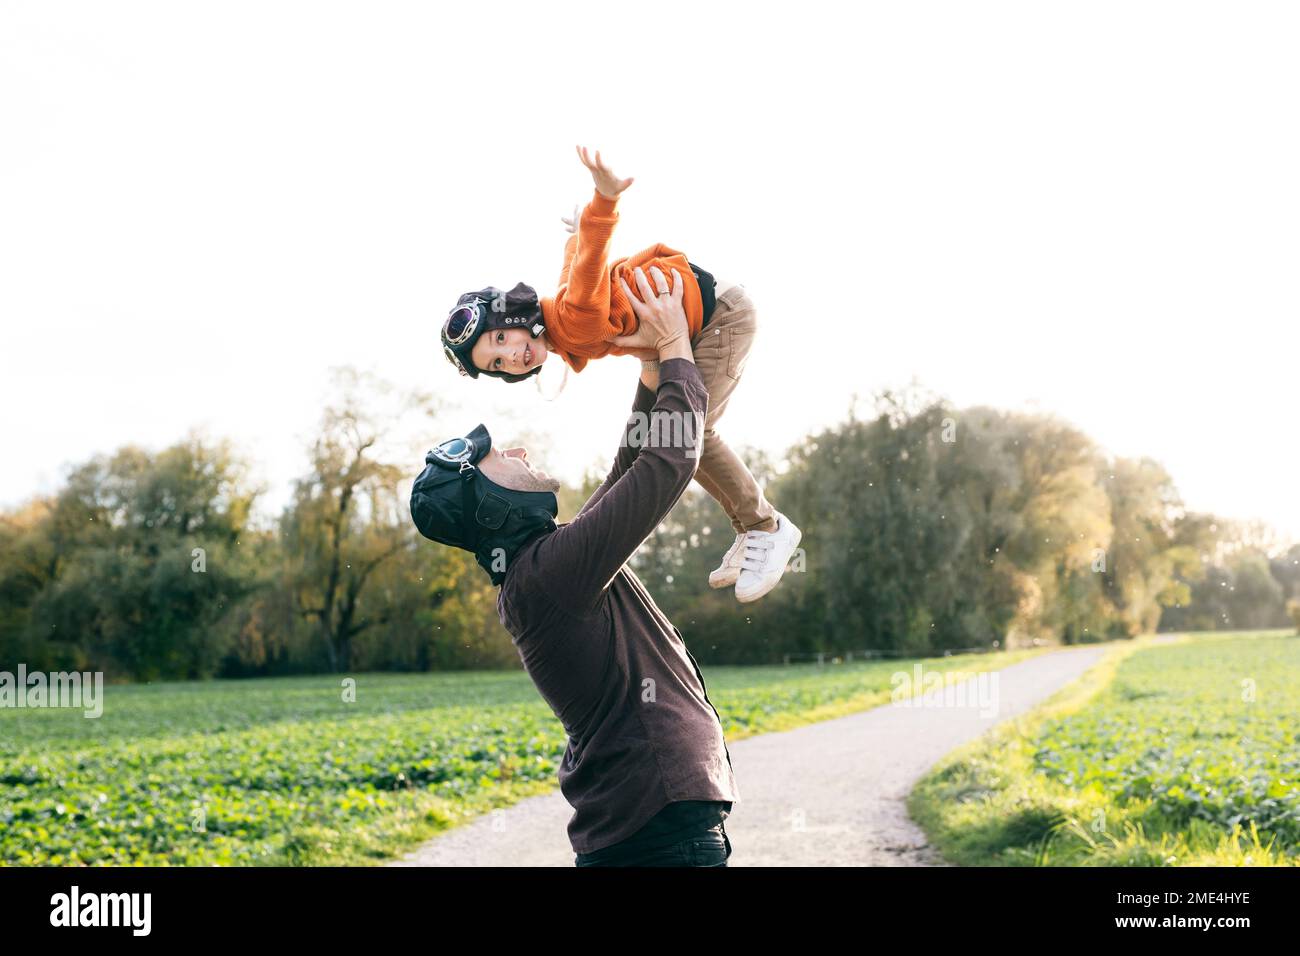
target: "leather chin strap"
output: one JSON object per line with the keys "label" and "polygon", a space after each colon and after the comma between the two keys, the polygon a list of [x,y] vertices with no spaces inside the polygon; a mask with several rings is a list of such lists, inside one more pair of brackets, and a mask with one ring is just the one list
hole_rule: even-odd
{"label": "leather chin strap", "polygon": [[479,531],[476,516],[476,503],[473,485],[473,481],[476,471],[475,466],[466,461],[461,464],[459,471],[460,473],[462,515],[461,516],[462,532],[465,538],[465,548],[472,553],[477,551],[479,536]]}

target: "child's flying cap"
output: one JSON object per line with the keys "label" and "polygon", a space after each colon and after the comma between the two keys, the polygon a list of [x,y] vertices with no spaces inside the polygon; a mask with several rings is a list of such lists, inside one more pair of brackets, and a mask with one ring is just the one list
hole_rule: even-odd
{"label": "child's flying cap", "polygon": [[479,336],[488,330],[525,327],[535,339],[544,331],[544,319],[535,290],[521,282],[506,293],[492,286],[462,295],[443,323],[441,336],[446,356],[462,375],[477,378],[480,372],[512,382],[519,382],[541,371],[540,364],[522,375],[477,368],[472,359],[472,349]]}

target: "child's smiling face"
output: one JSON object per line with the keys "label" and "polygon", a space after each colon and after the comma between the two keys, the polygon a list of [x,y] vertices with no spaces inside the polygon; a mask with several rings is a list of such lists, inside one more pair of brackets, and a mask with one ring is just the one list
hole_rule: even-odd
{"label": "child's smiling face", "polygon": [[509,374],[525,374],[544,362],[549,354],[544,335],[534,338],[529,331],[521,328],[491,330],[480,335],[471,351],[471,357],[476,367],[483,371],[503,372]]}

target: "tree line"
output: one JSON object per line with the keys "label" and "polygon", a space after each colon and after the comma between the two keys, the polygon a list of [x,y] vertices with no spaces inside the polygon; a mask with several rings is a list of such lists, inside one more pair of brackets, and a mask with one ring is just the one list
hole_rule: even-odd
{"label": "tree line", "polygon": [[[1075,643],[1124,638],[1159,629],[1198,630],[1300,625],[1300,545],[1281,548],[1268,529],[1184,509],[1171,476],[1154,460],[1108,457],[1082,432],[1051,416],[952,406],[940,399],[885,392],[871,411],[809,436],[775,462],[755,453],[748,458],[773,499],[804,528],[803,546],[781,586],[755,605],[738,605],[729,590],[712,591],[706,580],[735,534],[716,504],[694,486],[633,559],[634,567],[701,660],[716,663],[771,663],[788,654],[861,652],[924,654],[959,648],[999,648],[1039,641]],[[420,469],[388,439],[392,420],[425,423],[432,435],[438,408],[427,395],[402,395],[397,411],[378,415],[371,406],[384,384],[345,370],[286,507],[270,522],[255,518],[260,489],[232,443],[192,434],[156,454],[131,445],[74,466],[58,491],[0,514],[0,670],[100,670],[117,680],[187,679],[373,670],[431,670],[518,666],[517,655],[496,617],[495,590],[470,555],[420,538],[408,514],[409,483]],[[561,520],[573,514],[601,476],[561,492]]]}

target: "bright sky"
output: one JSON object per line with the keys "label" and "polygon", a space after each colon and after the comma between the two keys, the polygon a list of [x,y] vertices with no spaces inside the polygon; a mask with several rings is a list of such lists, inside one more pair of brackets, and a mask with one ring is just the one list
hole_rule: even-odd
{"label": "bright sky", "polygon": [[160,449],[197,425],[234,439],[257,463],[275,508],[303,469],[332,366],[348,362],[469,408],[446,419],[451,430],[512,420],[553,439],[541,463],[568,479],[612,453],[638,374],[631,357],[594,362],[549,404],[529,385],[460,381],[441,354],[436,326],[461,291],[522,281],[551,293],[566,236],[558,219],[592,191],[572,145],[589,143],[635,183],[624,196],[614,250],[620,256],[662,240],[714,272],[743,282],[759,308],[760,338],[720,431],[733,442],[779,452],[813,429],[843,419],[853,397],[915,381],[957,403],[1057,412],[1116,454],[1153,456],[1171,471],[1189,507],[1263,521],[1300,538],[1296,432],[1300,238],[1300,11],[1286,4],[1170,3],[1007,4],[501,3],[467,3],[5,3],[0,13],[0,317],[3,323],[1,504],[58,487],[68,465],[131,441]]}

